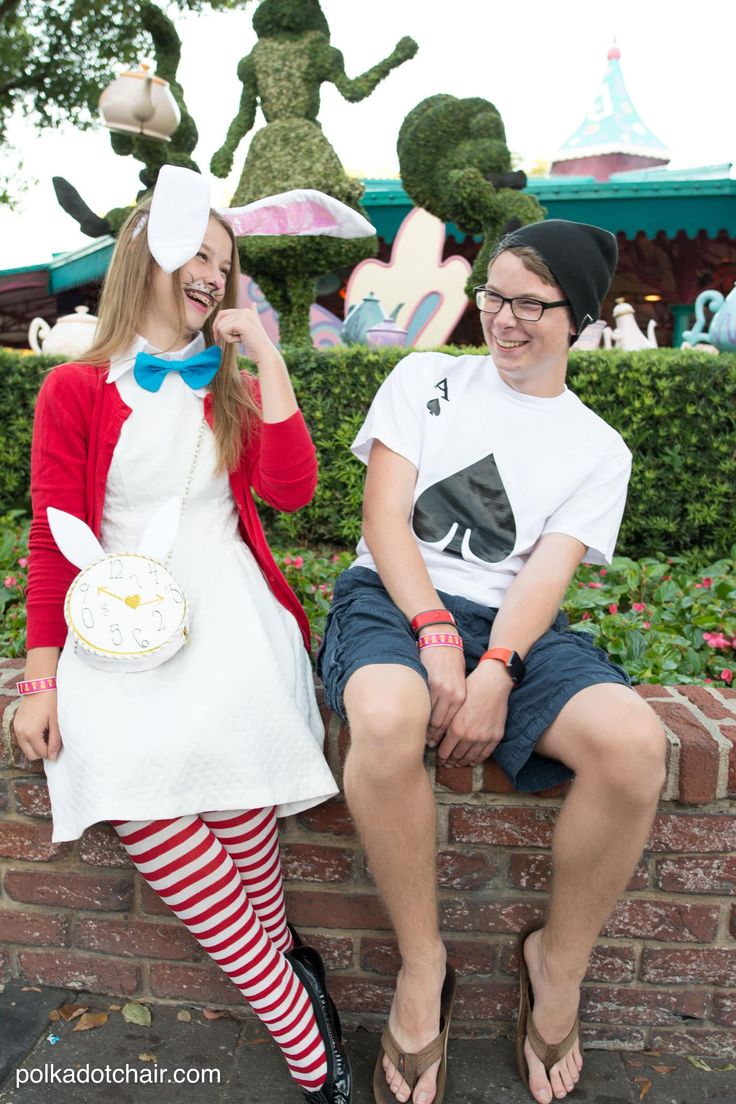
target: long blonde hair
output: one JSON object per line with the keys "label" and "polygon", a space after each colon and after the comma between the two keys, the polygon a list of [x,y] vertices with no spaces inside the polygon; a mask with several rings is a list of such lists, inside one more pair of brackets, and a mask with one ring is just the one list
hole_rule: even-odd
{"label": "long blonde hair", "polygon": [[[149,197],[139,204],[121,228],[102,290],[98,309],[99,320],[94,344],[84,358],[86,363],[103,365],[133,345],[141,321],[150,303],[155,261],[149,249],[145,229],[151,202]],[[221,365],[212,383],[214,425],[219,471],[233,471],[238,465],[244,444],[261,414],[249,388],[245,387],[237,365],[236,344],[226,344],[223,349]],[[229,223],[213,209],[210,214],[226,231],[232,244],[231,268],[226,278],[223,300],[205,322],[202,332],[208,345],[214,343],[212,324],[218,310],[236,307],[240,271],[235,236]],[[181,333],[185,332],[184,298],[178,269],[171,274]]]}

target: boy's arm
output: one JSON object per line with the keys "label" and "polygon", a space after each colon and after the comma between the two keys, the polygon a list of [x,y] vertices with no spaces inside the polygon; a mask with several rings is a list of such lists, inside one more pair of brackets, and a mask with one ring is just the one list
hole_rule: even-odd
{"label": "boy's arm", "polygon": [[[409,460],[388,448],[378,440],[374,440],[369,457],[365,487],[363,513],[363,535],[375,562],[382,582],[394,602],[409,621],[420,612],[442,608],[443,604],[437,594],[409,525],[417,470]],[[433,745],[440,739],[465,698],[466,686],[463,654],[457,649],[448,647],[437,647],[422,650],[420,658],[428,673],[431,707],[428,739]]]}
{"label": "boy's arm", "polygon": [[[492,627],[488,647],[505,647],[517,652],[523,659],[536,641],[552,625],[573,574],[586,550],[586,545],[572,537],[556,532],[542,537],[526,563],[509,587]],[[513,688],[510,676],[500,661],[488,660],[480,663],[467,680],[465,701],[455,716],[438,752],[441,758],[458,765],[469,765],[485,760],[501,740],[505,726],[509,695]]]}

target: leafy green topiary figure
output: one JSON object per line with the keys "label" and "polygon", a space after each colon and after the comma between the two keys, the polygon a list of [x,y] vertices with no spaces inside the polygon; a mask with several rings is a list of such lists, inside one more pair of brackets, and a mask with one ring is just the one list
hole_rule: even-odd
{"label": "leafy green topiary figure", "polygon": [[[348,177],[318,122],[321,83],[330,81],[347,101],[356,102],[368,97],[383,78],[416,53],[417,45],[411,38],[402,38],[390,55],[356,79],[346,76],[342,53],[330,45],[329,26],[317,0],[262,0],[252,22],[259,40],[249,55],[242,59],[237,70],[243,87],[239,109],[229,128],[223,146],[211,157],[211,172],[223,178],[229,173],[237,147],[254,124],[258,104],[268,124],[254,135],[232,203],[235,207],[288,189],[316,188],[359,210],[363,184]],[[352,266],[377,251],[376,237],[349,240],[325,237],[283,238],[266,236],[241,238],[238,245],[243,269],[255,279],[279,315],[282,343],[309,344],[309,308],[314,299],[316,278],[333,269]]]}
{"label": "leafy green topiary figure", "polygon": [[446,222],[453,222],[466,234],[484,234],[484,239],[465,289],[472,299],[472,288],[485,282],[489,257],[496,242],[508,223],[518,226],[542,220],[546,212],[534,197],[520,191],[527,184],[524,172],[513,172],[502,119],[494,104],[481,98],[460,99],[448,94],[438,94],[422,101],[407,115],[400,130],[397,146],[403,186],[413,202]]}

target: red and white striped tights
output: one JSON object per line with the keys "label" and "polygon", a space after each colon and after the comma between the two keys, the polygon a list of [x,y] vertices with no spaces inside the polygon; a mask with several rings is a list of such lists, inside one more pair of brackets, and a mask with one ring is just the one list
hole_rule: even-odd
{"label": "red and white striped tights", "polygon": [[327,1071],[325,1050],[306,990],[283,954],[293,946],[286,922],[280,861],[277,819],[273,807],[262,810],[217,812],[147,822],[111,821],[135,867],[243,994],[279,1046],[295,1081],[307,1091],[317,1091],[324,1083]]}

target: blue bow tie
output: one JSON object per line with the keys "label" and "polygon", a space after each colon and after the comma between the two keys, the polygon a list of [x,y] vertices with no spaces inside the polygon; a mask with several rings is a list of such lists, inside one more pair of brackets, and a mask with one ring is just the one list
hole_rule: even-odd
{"label": "blue bow tie", "polygon": [[141,387],[150,392],[158,392],[166,375],[172,371],[179,372],[186,383],[194,390],[208,385],[214,377],[220,366],[222,353],[219,346],[213,345],[188,358],[177,360],[165,360],[140,351],[136,356],[134,366],[134,378]]}

